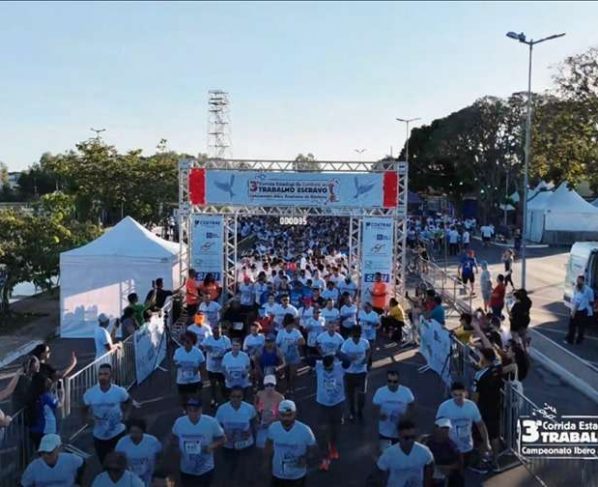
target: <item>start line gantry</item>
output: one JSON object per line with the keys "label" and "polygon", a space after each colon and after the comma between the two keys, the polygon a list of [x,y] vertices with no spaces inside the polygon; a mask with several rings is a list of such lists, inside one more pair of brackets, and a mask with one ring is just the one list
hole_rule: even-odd
{"label": "start line gantry", "polygon": [[[369,282],[363,266],[372,266],[371,272],[382,262],[378,257],[385,252],[389,268],[385,276],[388,281],[395,283],[394,295],[401,300],[405,293],[406,239],[408,178],[408,166],[406,162],[390,160],[376,162],[332,161],[303,162],[278,160],[262,160],[184,159],[179,161],[179,198],[178,219],[180,250],[180,272],[182,278],[189,267],[197,266],[202,260],[191,261],[193,254],[202,255],[207,248],[204,244],[202,249],[194,248],[194,227],[200,214],[222,219],[221,285],[231,295],[236,294],[238,257],[237,252],[238,218],[252,216],[318,217],[331,216],[349,218],[350,232],[348,264],[357,274],[359,283]],[[362,234],[364,218],[368,226],[383,225],[388,222],[388,233],[372,236],[385,242],[371,245]],[[216,232],[207,235],[221,235]]]}

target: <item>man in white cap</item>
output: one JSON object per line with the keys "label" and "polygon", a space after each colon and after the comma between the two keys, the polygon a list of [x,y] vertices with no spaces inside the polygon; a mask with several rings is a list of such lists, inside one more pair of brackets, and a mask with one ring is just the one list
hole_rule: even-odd
{"label": "man in white cap", "polygon": [[[114,344],[113,341],[112,336],[108,329],[110,321],[108,317],[103,313],[98,316],[98,326],[95,330],[94,335],[96,354],[96,359],[120,347],[120,343]],[[118,326],[119,322],[117,319],[114,326]]]}
{"label": "man in white cap", "polygon": [[265,450],[266,458],[270,459],[273,452],[272,465],[272,487],[304,487],[307,473],[308,458],[316,445],[316,439],[311,429],[303,423],[296,420],[296,404],[290,400],[282,400],[278,407],[280,421],[274,422],[269,428]]}
{"label": "man in white cap", "polygon": [[448,485],[464,485],[463,472],[463,457],[456,445],[450,438],[450,431],[452,428],[452,423],[450,419],[446,418],[440,418],[435,421],[435,427],[433,433],[422,440],[422,443],[426,445],[430,450],[434,457],[435,466],[433,475],[434,481],[443,485],[448,481]]}
{"label": "man in white cap", "polygon": [[398,444],[392,445],[385,450],[377,461],[377,475],[379,479],[383,479],[382,485],[393,486],[413,486],[432,487],[432,483],[434,463],[434,458],[428,447],[415,441],[416,435],[414,422],[407,420],[403,420],[398,423],[399,437]]}
{"label": "man in white cap", "polygon": [[84,465],[84,460],[79,456],[69,453],[61,452],[61,437],[55,434],[48,434],[42,437],[38,451],[40,457],[34,460],[28,465],[23,474],[21,480],[22,487],[39,487],[48,485],[73,486],[76,484],[80,484]]}

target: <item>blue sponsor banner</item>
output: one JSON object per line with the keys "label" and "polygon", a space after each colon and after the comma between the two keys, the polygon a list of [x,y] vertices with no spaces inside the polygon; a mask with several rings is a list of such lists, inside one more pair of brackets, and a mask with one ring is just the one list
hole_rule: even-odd
{"label": "blue sponsor banner", "polygon": [[190,266],[197,271],[199,280],[203,280],[207,273],[212,273],[216,281],[222,284],[224,256],[224,220],[222,215],[191,215],[191,259]]}
{"label": "blue sponsor banner", "polygon": [[362,221],[361,283],[362,293],[362,300],[368,300],[372,297],[369,291],[372,282],[374,282],[375,274],[379,272],[382,277],[382,281],[388,284],[391,280],[393,260],[394,222],[392,218],[374,217],[365,217]]}

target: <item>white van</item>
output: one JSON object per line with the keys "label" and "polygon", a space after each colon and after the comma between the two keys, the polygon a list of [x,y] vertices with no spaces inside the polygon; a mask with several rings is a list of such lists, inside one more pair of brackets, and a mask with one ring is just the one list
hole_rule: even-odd
{"label": "white van", "polygon": [[564,302],[567,307],[570,307],[573,290],[576,284],[576,280],[579,275],[584,275],[587,283],[595,292],[598,291],[598,242],[576,242],[571,248],[566,270],[566,274],[564,288]]}

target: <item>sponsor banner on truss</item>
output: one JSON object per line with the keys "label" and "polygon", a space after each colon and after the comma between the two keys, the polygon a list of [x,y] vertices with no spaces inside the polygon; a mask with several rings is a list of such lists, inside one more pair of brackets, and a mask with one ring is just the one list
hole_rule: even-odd
{"label": "sponsor banner on truss", "polygon": [[[382,281],[387,284],[387,289],[390,289],[390,285],[392,272],[394,249],[394,222],[392,218],[370,217],[364,217],[362,221],[361,276],[361,280],[362,298],[369,300],[372,298],[370,291],[376,273],[380,273],[382,277]],[[387,304],[389,297],[387,296]]]}
{"label": "sponsor banner on truss", "polygon": [[190,216],[191,230],[191,267],[197,271],[198,275],[198,280],[203,280],[207,273],[212,273],[216,281],[222,283],[223,272],[224,246],[224,219],[222,215],[215,215],[195,214]]}
{"label": "sponsor banner on truss", "polygon": [[192,204],[207,205],[269,206],[316,206],[370,208],[392,208],[397,206],[398,174],[393,171],[374,173],[279,172],[193,169],[189,179],[190,197]]}
{"label": "sponsor banner on truss", "polygon": [[434,320],[428,320],[422,319],[419,326],[420,342],[420,346],[419,351],[424,357],[429,367],[441,377],[444,383],[449,387],[451,383],[451,378],[449,362],[451,351],[451,340],[449,332],[441,325]]}

